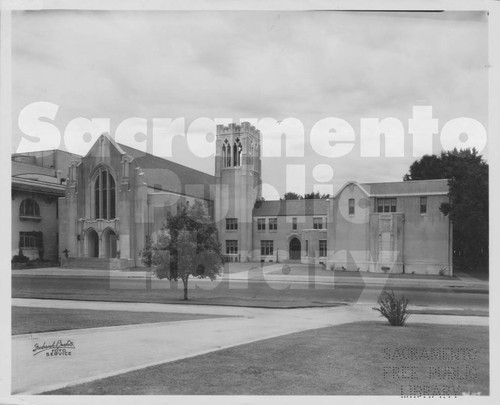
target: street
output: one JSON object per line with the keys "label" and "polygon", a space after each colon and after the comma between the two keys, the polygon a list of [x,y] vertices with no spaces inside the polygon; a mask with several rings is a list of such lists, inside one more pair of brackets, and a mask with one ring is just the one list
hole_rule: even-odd
{"label": "street", "polygon": [[[421,309],[428,307],[437,307],[449,309],[488,310],[488,290],[445,281],[433,284],[428,281],[413,280],[412,284],[399,280],[387,280],[383,283],[371,283],[367,279],[355,281],[338,278],[333,282],[320,281],[316,279],[296,280],[291,281],[284,276],[279,279],[254,280],[234,279],[214,281],[193,279],[189,283],[189,294],[190,302],[196,304],[227,305],[262,307],[282,307],[327,306],[342,303],[375,303],[383,291],[392,291],[409,299],[411,307]],[[13,275],[12,282],[12,297],[17,298],[33,298],[131,302],[176,303],[182,302],[182,282],[175,283],[150,277],[107,277],[89,276],[81,277],[66,275],[57,276],[49,275],[25,275],[19,276]]]}

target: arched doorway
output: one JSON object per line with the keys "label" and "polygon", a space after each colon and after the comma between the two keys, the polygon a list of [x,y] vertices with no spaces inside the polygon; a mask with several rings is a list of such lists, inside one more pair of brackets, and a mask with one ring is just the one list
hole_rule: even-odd
{"label": "arched doorway", "polygon": [[291,260],[297,260],[301,258],[301,244],[300,240],[296,238],[292,238],[289,244],[289,256]]}
{"label": "arched doorway", "polygon": [[98,235],[96,231],[92,229],[91,228],[88,232],[87,230],[86,238],[87,256],[90,257],[99,257],[99,239]]}
{"label": "arched doorway", "polygon": [[108,258],[116,258],[117,254],[117,235],[113,230],[108,228],[103,232],[102,239],[103,257]]}

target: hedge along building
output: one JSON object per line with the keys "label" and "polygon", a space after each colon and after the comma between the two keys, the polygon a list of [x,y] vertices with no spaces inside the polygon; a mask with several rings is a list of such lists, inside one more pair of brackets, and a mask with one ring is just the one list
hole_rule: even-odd
{"label": "hedge along building", "polygon": [[168,213],[174,214],[184,205],[200,200],[205,202],[217,225],[225,261],[295,261],[305,263],[323,263],[329,268],[366,271],[381,271],[451,274],[451,227],[448,219],[439,210],[439,204],[447,200],[447,180],[369,184],[348,183],[332,199],[261,201],[261,133],[248,123],[217,126],[215,164],[215,177],[114,142],[107,136],[101,136],[79,163],[75,161],[70,166],[65,197],[60,199],[60,250],[69,250],[69,257],[64,264],[74,266],[124,268],[141,266],[139,253],[164,223]]}

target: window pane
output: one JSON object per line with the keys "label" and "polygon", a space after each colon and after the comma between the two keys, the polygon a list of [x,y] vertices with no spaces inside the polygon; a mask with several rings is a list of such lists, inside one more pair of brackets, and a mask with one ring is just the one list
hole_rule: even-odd
{"label": "window pane", "polygon": [[114,178],[113,178],[110,173],[109,179],[110,187],[110,214],[109,218],[113,220],[116,216],[116,198],[115,183]]}
{"label": "window pane", "polygon": [[355,203],[354,199],[349,199],[349,215],[353,215],[355,212]]}
{"label": "window pane", "polygon": [[421,197],[420,200],[420,213],[425,214],[427,210],[427,198],[425,197]]}
{"label": "window pane", "polygon": [[108,212],[107,208],[108,196],[109,189],[108,191],[107,177],[108,173],[107,171],[103,171],[101,176],[102,182],[102,218],[106,219],[108,218],[107,214]]}
{"label": "window pane", "polygon": [[236,240],[226,240],[226,253],[229,254],[237,254],[238,252],[238,241]]}

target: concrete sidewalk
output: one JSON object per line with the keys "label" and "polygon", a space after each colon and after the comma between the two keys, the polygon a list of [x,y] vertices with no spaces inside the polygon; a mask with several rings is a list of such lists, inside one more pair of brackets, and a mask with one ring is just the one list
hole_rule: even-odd
{"label": "concrete sidewalk", "polygon": [[[19,299],[13,299],[13,305],[35,307],[161,312],[191,313],[230,316],[235,318],[208,319],[174,322],[98,328],[20,335],[12,337],[12,394],[34,394],[123,373],[130,371],[194,356],[238,345],[306,330],[361,321],[383,321],[370,305],[343,306],[333,308],[269,309],[238,307],[220,307],[130,303]],[[411,315],[411,322],[438,323],[458,325],[488,325],[488,318],[478,317],[423,315]],[[70,340],[75,346],[70,356],[47,357],[42,354],[33,355],[33,345],[50,344],[59,340],[65,342]]]}

